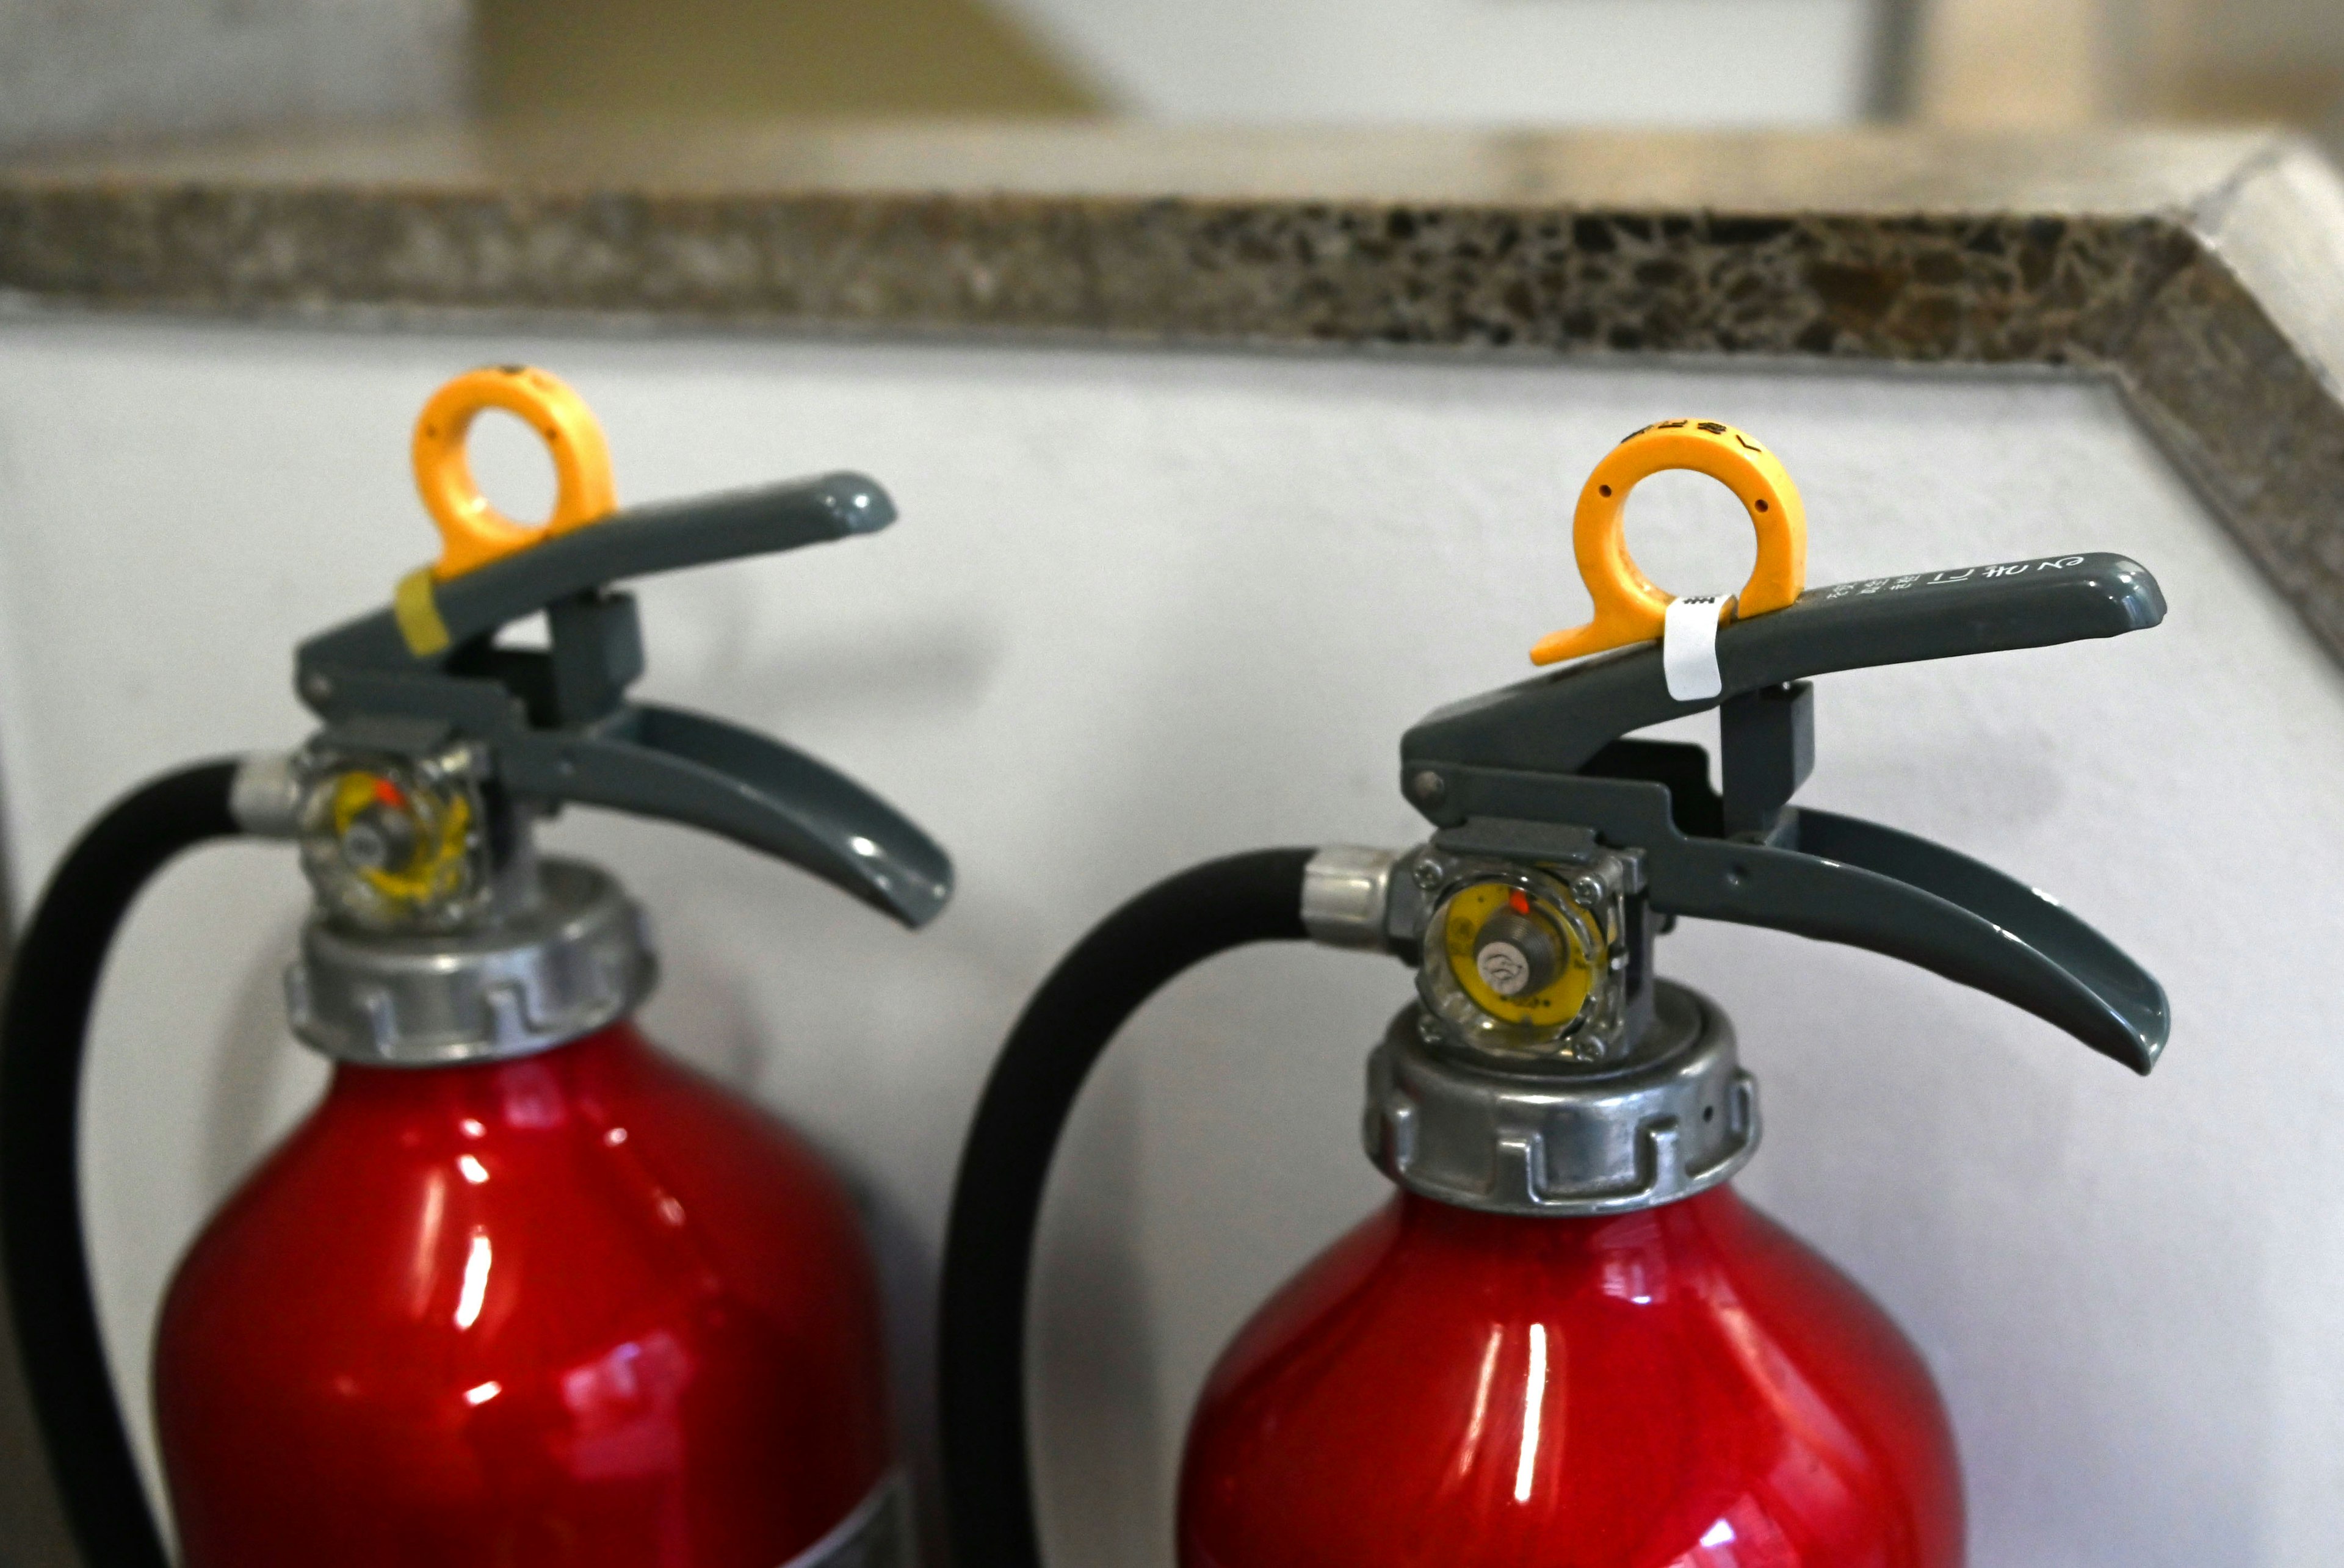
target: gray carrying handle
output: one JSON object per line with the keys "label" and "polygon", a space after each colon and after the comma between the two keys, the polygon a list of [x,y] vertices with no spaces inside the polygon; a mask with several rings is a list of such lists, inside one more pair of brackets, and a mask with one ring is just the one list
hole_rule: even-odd
{"label": "gray carrying handle", "polygon": [[1793,808],[1775,843],[1689,835],[1679,829],[1667,785],[1644,779],[1564,777],[1505,770],[1462,768],[1450,771],[1443,808],[1428,815],[1444,825],[1488,818],[1566,823],[1589,828],[1605,842],[1642,850],[1650,905],[1658,912],[1774,928],[1896,957],[2006,1000],[2069,1032],[2093,1049],[2144,1075],[2152,1067],[2170,1029],[2168,1007],[2159,983],[2097,932],[2037,891],[1977,861],[1918,837],[1835,814]]}
{"label": "gray carrying handle", "polygon": [[[1904,957],[1955,980],[2004,996],[2076,1035],[2094,1048],[2145,1075],[2153,1066],[2169,1034],[2170,1010],[2160,983],[2114,944],[2044,893],[1972,858],[1918,836],[1837,814],[1800,807],[1796,813],[1795,850],[1818,863],[1884,880],[1910,893],[1869,916],[1845,902],[1823,901],[1835,930],[1805,932]],[[2039,956],[2058,979],[2019,996],[1988,981],[2009,971],[2011,950]],[[1973,936],[1958,944],[1947,944],[1912,916],[1923,898],[1935,900],[1972,925]],[[1870,923],[1872,940],[1855,928]],[[1910,934],[1900,938],[1897,927],[1909,925]],[[1910,953],[1884,945],[1895,940]],[[1787,921],[1764,923],[1802,929]]]}
{"label": "gray carrying handle", "polygon": [[500,756],[506,779],[517,792],[621,810],[702,828],[796,865],[916,929],[940,912],[951,892],[954,873],[946,853],[908,818],[845,775],[782,742],[686,710],[632,703],[617,733],[587,735],[534,734],[510,744]]}

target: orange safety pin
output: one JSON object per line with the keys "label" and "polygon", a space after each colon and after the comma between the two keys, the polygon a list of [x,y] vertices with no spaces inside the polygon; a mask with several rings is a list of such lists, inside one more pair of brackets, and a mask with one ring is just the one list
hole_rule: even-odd
{"label": "orange safety pin", "polygon": [[1787,607],[1803,590],[1806,546],[1803,510],[1796,487],[1775,457],[1744,432],[1719,421],[1680,420],[1651,424],[1627,437],[1595,467],[1581,493],[1573,518],[1575,561],[1595,605],[1592,622],[1543,637],[1531,651],[1532,663],[1544,665],[1662,637],[1668,606],[1674,597],[1652,583],[1629,555],[1624,540],[1624,507],[1635,484],[1654,473],[1670,470],[1698,470],[1724,483],[1743,503],[1757,532],[1757,561],[1741,592],[1721,604],[1718,619],[1728,622]]}
{"label": "orange safety pin", "polygon": [[[430,575],[443,582],[609,515],[616,506],[609,457],[601,429],[584,401],[561,379],[534,367],[507,366],[473,369],[445,384],[429,399],[418,420],[411,445],[417,488],[442,538],[443,551]],[[468,461],[465,444],[475,418],[492,407],[520,417],[547,443],[558,482],[551,514],[541,527],[519,522],[495,510],[480,491]]]}

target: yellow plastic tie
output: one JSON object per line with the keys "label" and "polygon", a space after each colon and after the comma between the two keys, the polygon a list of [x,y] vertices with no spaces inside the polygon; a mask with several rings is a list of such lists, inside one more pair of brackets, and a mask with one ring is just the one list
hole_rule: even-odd
{"label": "yellow plastic tie", "polygon": [[447,649],[451,636],[438,609],[434,593],[434,569],[429,566],[418,568],[401,579],[395,589],[392,602],[394,617],[411,654],[418,658],[430,657]]}

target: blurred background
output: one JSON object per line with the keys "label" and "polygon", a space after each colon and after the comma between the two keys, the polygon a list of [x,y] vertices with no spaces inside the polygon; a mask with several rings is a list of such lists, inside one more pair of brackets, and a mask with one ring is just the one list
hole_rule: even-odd
{"label": "blurred background", "polygon": [[2344,148],[2344,5],[2324,0],[0,0],[0,150],[304,125],[561,117],[1116,116],[1169,120],[1828,126],[1876,120],[1965,127],[2056,128],[2102,123],[2285,123]]}

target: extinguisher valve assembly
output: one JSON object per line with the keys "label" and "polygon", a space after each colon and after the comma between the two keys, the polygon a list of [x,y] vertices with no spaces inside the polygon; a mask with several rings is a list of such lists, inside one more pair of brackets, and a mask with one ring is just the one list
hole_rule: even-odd
{"label": "extinguisher valve assembly", "polygon": [[[401,581],[390,604],[310,639],[297,651],[295,691],[325,726],[293,754],[249,759],[237,771],[230,804],[247,833],[295,839],[317,903],[286,985],[294,1031],[326,1055],[357,1061],[428,1065],[520,1054],[577,1037],[632,1011],[657,973],[643,914],[603,872],[535,855],[531,825],[571,802],[699,826],[803,867],[911,926],[925,923],[948,897],[952,872],[944,852],[909,820],[852,780],[782,743],[712,718],[626,697],[646,662],[635,602],[614,581],[874,532],[894,519],[891,501],[874,481],[852,473],[618,512],[608,510],[610,488],[592,419],[561,384],[534,369],[488,369],[453,381],[425,409],[416,436],[418,482],[449,544],[441,561]],[[551,523],[541,532],[493,519],[460,466],[463,424],[490,405],[520,411],[546,436],[565,485]],[[542,615],[545,647],[502,646],[506,626]]]}
{"label": "extinguisher valve assembly", "polygon": [[[1737,1066],[1731,1028],[1713,1007],[1653,976],[1652,938],[1678,916],[1723,919],[1861,946],[1922,966],[2030,1010],[2136,1071],[2147,1072],[2167,1035],[2167,1003],[2155,978],[2051,897],[1946,847],[1874,824],[1790,804],[1814,764],[1814,676],[1841,670],[2038,646],[2155,626],[2165,608],[2150,574],[2122,556],[2084,553],[1843,584],[1807,592],[1780,611],[1716,628],[1717,693],[1686,700],[1669,693],[1662,646],[1624,648],[1435,712],[1402,738],[1402,792],[1440,829],[1389,876],[1385,946],[1416,964],[1418,999],[1371,1055],[1366,1135],[1369,1156],[1400,1185],[1454,1204],[1506,1213],[1600,1214],[1674,1200],[1726,1179],[1753,1153],[1760,1129],[1753,1083]],[[1631,731],[1712,708],[1720,710],[1723,792],[1712,789],[1708,754],[1699,744],[1624,738]]]}
{"label": "extinguisher valve assembly", "polygon": [[[1772,927],[1897,956],[2030,1010],[2135,1071],[2147,1072],[2165,1040],[2169,1017],[2162,988],[2136,963],[2046,895],[1950,849],[1887,827],[1789,803],[1814,764],[1814,675],[2113,636],[2157,624],[2165,605],[2149,572],[2119,555],[2082,553],[1816,588],[1781,611],[1717,629],[1718,696],[1684,701],[1667,693],[1659,647],[1630,648],[1435,711],[1402,737],[1403,793],[1438,828],[1426,851],[1439,864],[1415,932],[1425,949],[1420,994],[1444,1021],[1464,1017],[1448,999],[1448,979],[1510,1032],[1472,1018],[1450,1031],[1459,1047],[1600,1064],[1633,1043],[1648,1015],[1649,946],[1657,921],[1689,916]],[[1538,1012],[1497,987],[1487,965],[1501,884],[1525,894],[1543,928],[1580,943],[1594,913],[1569,897],[1590,857],[1607,853],[1635,865],[1634,875],[1605,885],[1627,951],[1571,948],[1590,976],[1590,994],[1559,1027],[1545,1021],[1578,994],[1563,984]],[[1698,744],[1626,738],[1631,732],[1713,708],[1720,710],[1723,792],[1711,788],[1707,752]],[[1609,985],[1620,993],[1610,1006],[1594,999]],[[1628,1020],[1624,1036],[1608,1034],[1613,1017]]]}

